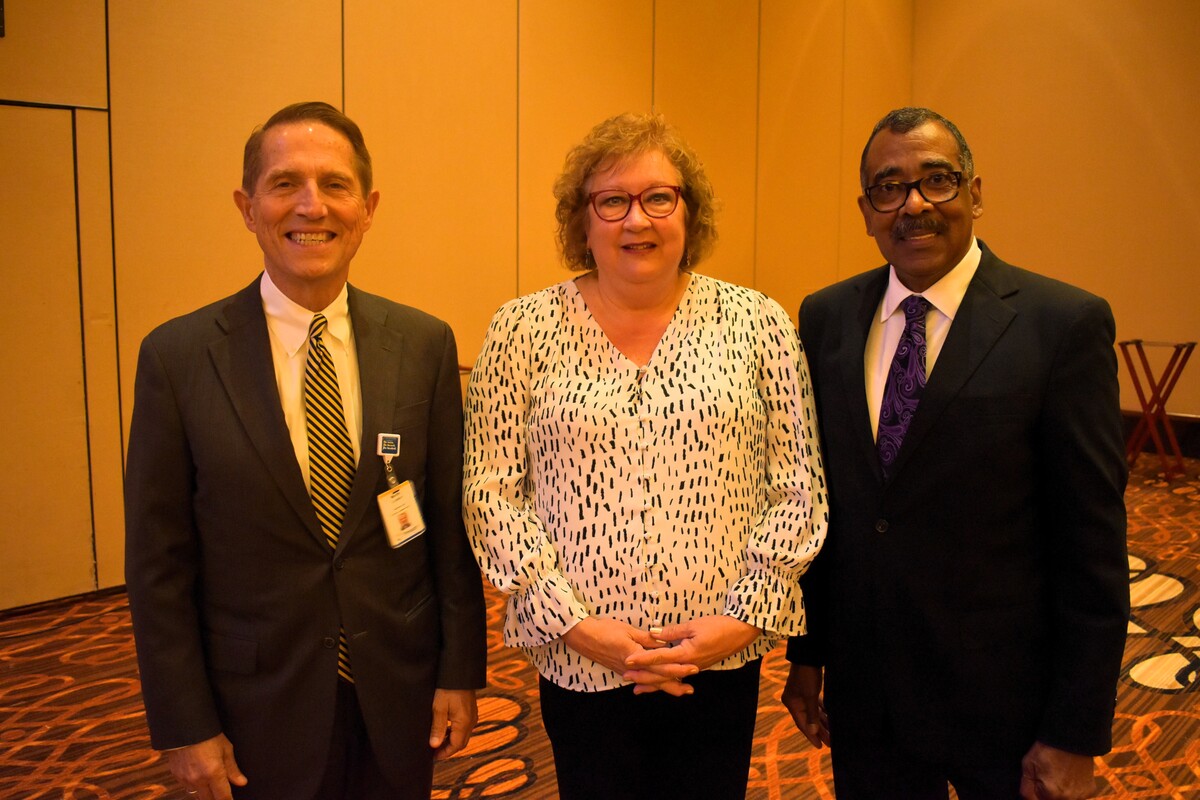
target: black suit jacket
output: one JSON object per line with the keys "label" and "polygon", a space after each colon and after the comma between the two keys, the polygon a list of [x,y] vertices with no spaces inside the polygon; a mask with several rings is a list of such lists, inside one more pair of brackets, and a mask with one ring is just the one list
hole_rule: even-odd
{"label": "black suit jacket", "polygon": [[888,283],[887,266],[833,285],[805,299],[800,312],[800,330],[815,388],[831,507],[828,540],[804,581],[810,634],[789,643],[790,660],[826,666],[825,694],[834,747],[852,747],[866,734],[890,725],[915,753],[934,760],[1019,758],[1036,740],[1080,754],[1102,754],[1110,748],[1115,691],[1129,612],[1123,495],[1127,474],[1123,454],[1112,315],[1106,302],[1092,294],[1001,262],[981,243],[983,257],[948,334],[887,482],[882,476],[868,415],[864,375],[867,330]]}
{"label": "black suit jacket", "polygon": [[[350,288],[349,305],[360,371],[363,435],[361,454],[340,539],[332,552],[323,536],[292,448],[276,386],[258,279],[238,294],[167,323],[147,335],[140,351],[126,475],[127,581],[147,716],[155,748],[191,745],[225,731],[251,784],[238,797],[310,797],[326,760],[333,722],[339,621],[349,636],[356,686],[370,738],[390,779],[419,786],[431,774],[428,740],[434,687],[468,689],[485,684],[486,650],[481,580],[461,524],[461,394],[454,337],[446,324],[417,310]],[[401,434],[401,450],[393,465],[400,480],[413,480],[427,525],[425,534],[393,551],[386,538],[375,496],[387,487],[375,437],[381,432]]]}

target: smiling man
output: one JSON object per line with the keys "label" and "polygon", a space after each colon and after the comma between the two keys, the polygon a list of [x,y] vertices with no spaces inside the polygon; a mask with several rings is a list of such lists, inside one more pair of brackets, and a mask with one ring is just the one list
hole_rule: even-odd
{"label": "smiling man", "polygon": [[347,283],[350,264],[374,218],[380,195],[372,187],[371,160],[357,124],[325,103],[301,103],[281,109],[249,137],[235,203],[264,253],[264,272],[238,294],[164,324],[145,337],[139,359],[126,475],[127,581],[150,736],[187,792],[200,798],[403,800],[430,797],[433,762],[464,747],[476,720],[475,690],[485,682],[485,632],[481,582],[463,530],[460,507],[462,424],[456,346],[448,325],[426,314],[358,290]]}
{"label": "smiling man", "polygon": [[961,800],[1092,797],[1092,757],[1108,751],[1128,609],[1123,493],[1125,480],[1112,316],[1106,301],[1076,288],[1006,264],[974,237],[973,222],[983,213],[982,184],[966,141],[953,123],[929,109],[904,107],[880,120],[862,153],[860,211],[887,264],[806,297],[800,311],[800,332],[814,383],[831,506],[827,542],[803,582],[810,632],[789,642],[790,675],[782,698],[800,729],[817,746],[831,744],[837,798],[945,799],[952,784]]}

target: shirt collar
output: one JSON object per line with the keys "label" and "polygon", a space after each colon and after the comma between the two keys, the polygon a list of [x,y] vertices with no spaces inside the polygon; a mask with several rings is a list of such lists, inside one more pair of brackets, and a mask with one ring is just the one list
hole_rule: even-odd
{"label": "shirt collar", "polygon": [[[290,358],[306,344],[310,325],[315,313],[291,300],[271,281],[268,273],[263,272],[260,284],[260,290],[264,311],[279,341]],[[349,344],[351,332],[348,308],[348,289],[345,283],[339,294],[326,308],[320,311],[327,319],[327,334],[343,346]]]}
{"label": "shirt collar", "polygon": [[[980,262],[981,252],[977,240],[973,237],[967,252],[958,264],[926,291],[917,294],[923,297],[936,309],[948,318],[953,320]],[[896,275],[894,266],[889,266],[890,273],[888,286],[880,306],[880,322],[886,321],[905,299],[914,293],[901,282]]]}

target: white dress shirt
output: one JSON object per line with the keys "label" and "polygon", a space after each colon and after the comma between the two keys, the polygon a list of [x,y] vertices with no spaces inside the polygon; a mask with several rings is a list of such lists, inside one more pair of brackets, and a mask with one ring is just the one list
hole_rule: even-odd
{"label": "white dress shirt", "polygon": [[925,298],[931,305],[926,320],[926,378],[931,375],[951,325],[980,261],[982,253],[974,237],[967,253],[954,268],[926,291],[915,294],[901,283],[896,274],[894,266],[890,267],[889,283],[869,330],[864,355],[864,372],[871,427],[876,436],[886,377],[905,326],[905,315],[900,306],[907,297],[916,294]]}
{"label": "white dress shirt", "polygon": [[[264,271],[259,285],[269,333],[276,381],[284,417],[305,484],[309,488],[310,474],[304,394],[304,380],[308,349],[308,332],[315,313],[297,304],[281,292]],[[328,327],[322,338],[335,364],[347,428],[357,464],[360,453],[362,432],[361,413],[361,395],[358,364],[348,309],[348,291],[345,285],[332,303],[320,312],[327,318]]]}

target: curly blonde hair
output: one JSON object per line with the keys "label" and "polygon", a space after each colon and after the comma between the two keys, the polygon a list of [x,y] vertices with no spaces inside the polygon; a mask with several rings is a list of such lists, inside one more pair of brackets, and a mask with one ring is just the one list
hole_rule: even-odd
{"label": "curly blonde hair", "polygon": [[575,270],[595,269],[595,263],[590,257],[587,242],[589,202],[586,184],[592,175],[621,161],[649,152],[661,152],[679,172],[686,215],[686,246],[680,268],[692,269],[710,253],[717,239],[715,220],[717,200],[699,157],[659,112],[646,113],[625,113],[610,118],[594,126],[581,143],[568,152],[562,172],[553,186],[556,200],[557,240],[564,264]]}

